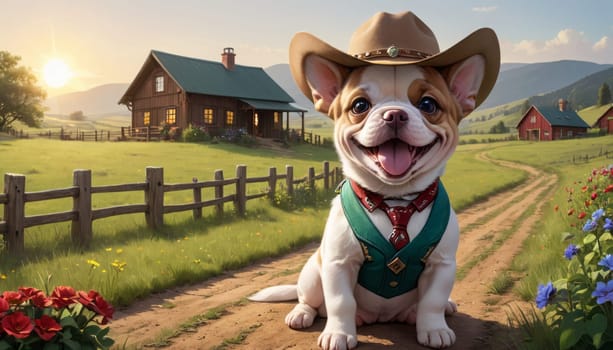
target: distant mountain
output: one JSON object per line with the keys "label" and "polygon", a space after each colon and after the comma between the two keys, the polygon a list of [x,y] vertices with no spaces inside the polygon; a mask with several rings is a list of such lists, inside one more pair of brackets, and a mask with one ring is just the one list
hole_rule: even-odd
{"label": "distant mountain", "polygon": [[511,64],[516,66],[508,66],[500,72],[498,79],[495,86],[488,97],[479,108],[486,108],[493,107],[517,100],[553,91],[573,83],[591,74],[613,67],[613,65],[607,64],[597,64],[591,62],[564,60],[562,61],[528,64]]}
{"label": "distant mountain", "polygon": [[572,109],[579,110],[596,104],[598,97],[598,91],[604,82],[611,88],[613,88],[613,67],[594,73],[579,80],[569,85],[546,94],[535,96],[529,98],[529,104],[540,106],[556,106],[559,99],[562,98],[568,100],[569,104]]}
{"label": "distant mountain", "polygon": [[124,83],[109,84],[101,85],[85,91],[69,93],[49,98],[45,102],[46,107],[48,108],[46,113],[50,115],[68,115],[76,111],[82,111],[87,118],[91,120],[101,116],[114,115],[131,115],[125,105],[117,105],[118,101],[123,95],[127,89],[129,84]]}
{"label": "distant mountain", "polygon": [[291,74],[290,69],[288,64],[278,64],[271,66],[264,69],[267,74],[280,86],[296,101],[295,104],[307,110],[311,113],[315,112],[312,102],[307,98],[297,86]]}

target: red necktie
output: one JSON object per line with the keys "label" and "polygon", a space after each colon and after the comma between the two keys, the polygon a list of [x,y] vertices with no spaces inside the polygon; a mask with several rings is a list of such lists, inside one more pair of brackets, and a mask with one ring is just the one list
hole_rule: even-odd
{"label": "red necktie", "polygon": [[371,212],[378,208],[382,209],[386,213],[392,224],[392,232],[389,239],[390,243],[394,246],[396,250],[400,250],[410,242],[409,235],[407,231],[407,226],[412,215],[416,210],[420,212],[432,203],[436,195],[438,187],[438,178],[427,189],[422,192],[406,206],[388,206],[381,195],[374,193],[362,188],[354,182],[351,182],[352,188],[366,209]]}

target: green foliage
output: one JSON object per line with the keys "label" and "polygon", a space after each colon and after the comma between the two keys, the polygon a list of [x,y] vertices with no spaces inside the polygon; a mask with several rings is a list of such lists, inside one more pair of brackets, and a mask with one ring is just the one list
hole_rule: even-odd
{"label": "green foliage", "polygon": [[205,126],[194,126],[190,124],[182,133],[182,137],[183,141],[188,142],[207,142],[212,140],[212,138]]}
{"label": "green foliage", "polygon": [[507,133],[510,131],[508,127],[506,127],[503,121],[499,121],[498,123],[491,127],[489,132],[493,134],[502,134]]}
{"label": "green foliage", "polygon": [[[613,229],[613,197],[613,170],[605,167],[594,171],[583,181],[578,182],[579,188],[565,187],[569,202],[574,203],[573,209],[562,215],[574,215],[574,208],[586,208],[593,211],[591,216],[580,209],[578,216],[580,220],[587,218],[582,225],[572,225],[569,232],[562,233],[562,241],[570,243],[562,254],[568,261],[566,273],[562,278],[539,287],[536,297],[537,306],[544,309],[543,316],[528,320],[525,316],[518,320],[525,332],[527,344],[539,344],[542,348],[561,349],[603,349],[613,347],[613,291],[607,291],[606,285],[613,283],[613,237],[610,233]],[[549,333],[546,335],[536,333],[536,329]],[[543,339],[550,339],[549,343],[543,346]]]}
{"label": "green foliage", "polygon": [[282,184],[280,190],[276,192],[272,202],[273,205],[284,210],[295,210],[309,206],[314,206],[327,205],[335,193],[332,191],[328,191],[318,190],[316,185],[313,189],[305,182],[296,185],[293,190],[293,194],[290,196]]}
{"label": "green foliage", "polygon": [[599,106],[605,105],[611,103],[611,92],[608,84],[607,83],[603,83],[600,87],[598,91],[598,95],[597,104]]}
{"label": "green foliage", "polygon": [[42,104],[46,96],[46,92],[41,88],[36,85],[36,78],[32,72],[27,68],[19,65],[20,57],[13,55],[6,51],[0,51],[0,131],[5,131],[9,130],[14,122],[20,121],[29,126],[39,126],[42,120],[44,110]]}

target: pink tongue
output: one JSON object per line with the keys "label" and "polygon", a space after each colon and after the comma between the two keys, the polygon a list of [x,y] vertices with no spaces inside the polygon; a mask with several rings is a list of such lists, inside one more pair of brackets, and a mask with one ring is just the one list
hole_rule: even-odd
{"label": "pink tongue", "polygon": [[394,176],[399,176],[404,174],[411,166],[413,159],[412,151],[411,153],[407,144],[396,140],[391,140],[379,146],[377,157],[380,164],[385,171]]}

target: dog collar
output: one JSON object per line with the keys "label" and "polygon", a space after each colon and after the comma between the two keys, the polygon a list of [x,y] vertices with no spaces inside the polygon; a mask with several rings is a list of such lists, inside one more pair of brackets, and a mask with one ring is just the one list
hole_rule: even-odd
{"label": "dog collar", "polygon": [[[382,207],[382,205],[386,205],[384,201],[387,199],[403,199],[401,198],[386,198],[382,195],[368,190],[362,187],[354,181],[348,180],[350,183],[353,191],[359,199],[363,206],[370,212]],[[420,212],[428,206],[434,199],[436,195],[439,181],[439,177],[423,191],[418,194],[416,198],[411,201],[410,205],[412,205]]]}

